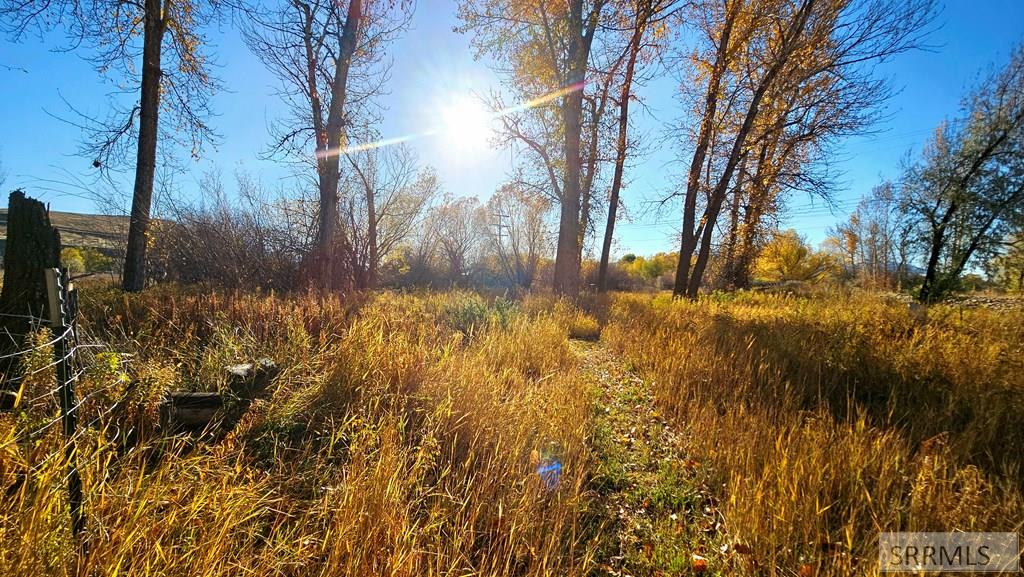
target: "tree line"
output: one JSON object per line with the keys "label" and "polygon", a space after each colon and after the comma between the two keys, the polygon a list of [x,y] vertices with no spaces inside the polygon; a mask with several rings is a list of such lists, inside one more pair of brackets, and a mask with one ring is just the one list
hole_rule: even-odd
{"label": "tree line", "polygon": [[[847,222],[834,227],[828,242],[849,270],[884,288],[897,286],[913,273],[922,278],[917,294],[920,301],[933,301],[961,288],[962,277],[970,270],[983,271],[1006,288],[1021,290],[1024,278],[1024,262],[1021,258],[1024,227],[1024,48],[1017,48],[1005,66],[990,71],[963,100],[959,115],[938,125],[917,158],[907,157],[898,182],[884,182],[863,199]],[[919,262],[918,270],[910,271]]]}
{"label": "tree line", "polygon": [[[674,295],[694,299],[713,273],[715,285],[740,289],[752,284],[757,257],[772,237],[788,196],[805,192],[830,202],[838,186],[829,162],[839,140],[871,130],[893,88],[874,71],[877,64],[921,46],[938,13],[934,0],[571,0],[560,1],[462,0],[458,5],[459,28],[502,81],[487,100],[500,124],[495,142],[514,151],[515,171],[487,202],[446,197],[435,174],[404,145],[380,146],[381,96],[388,82],[393,43],[417,16],[410,2],[387,0],[0,0],[0,18],[13,38],[60,28],[74,47],[85,46],[96,69],[139,95],[134,104],[82,122],[90,136],[82,146],[100,172],[129,167],[135,176],[122,288],[139,291],[149,278],[200,280],[218,275],[188,255],[224,254],[227,269],[264,268],[260,273],[220,272],[224,278],[255,276],[281,286],[303,285],[328,290],[371,289],[400,270],[409,282],[418,275],[457,283],[486,268],[511,287],[528,288],[540,277],[561,294],[575,295],[584,282],[605,291],[616,266],[609,261],[632,165],[653,138],[638,131],[634,117],[644,85],[657,74],[676,73],[685,114],[666,125],[665,133],[685,170],[661,203],[682,206],[672,285]],[[883,187],[834,236],[834,246],[849,253],[850,265],[886,272],[920,259],[925,269],[921,300],[937,299],[982,254],[1008,255],[1021,235],[1021,49],[966,99],[963,119],[947,122],[900,182]],[[173,166],[183,148],[196,157],[218,137],[210,122],[210,96],[221,87],[206,52],[206,33],[212,24],[237,24],[248,47],[277,78],[286,113],[273,124],[265,155],[294,166],[297,186],[273,191],[239,174],[239,198],[227,200],[219,174],[204,178],[202,206],[183,206],[169,199],[164,221],[152,219],[154,184],[163,165]],[[593,272],[585,265],[586,247],[596,245],[602,216],[600,255]],[[884,216],[884,236],[858,229],[864,221]]]}

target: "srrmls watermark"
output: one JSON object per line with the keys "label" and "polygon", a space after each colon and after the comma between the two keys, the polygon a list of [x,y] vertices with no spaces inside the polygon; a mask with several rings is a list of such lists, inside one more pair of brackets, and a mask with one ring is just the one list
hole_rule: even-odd
{"label": "srrmls watermark", "polygon": [[1014,532],[1003,533],[921,532],[891,532],[879,534],[879,560],[881,572],[977,572],[992,573],[1020,571],[1020,558],[1019,535]]}

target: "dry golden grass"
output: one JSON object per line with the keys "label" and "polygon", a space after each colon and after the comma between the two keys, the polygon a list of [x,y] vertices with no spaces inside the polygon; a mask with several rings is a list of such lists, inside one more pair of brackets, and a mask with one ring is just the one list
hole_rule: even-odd
{"label": "dry golden grass", "polygon": [[[879,530],[1020,530],[1024,520],[1019,471],[1024,459],[1024,313],[934,307],[921,314],[873,297],[803,299],[744,295],[689,303],[638,295],[588,298],[582,311],[546,295],[516,303],[461,292],[402,295],[385,293],[353,299],[220,293],[164,286],[132,297],[92,286],[83,296],[84,330],[111,349],[95,356],[81,382],[83,431],[78,440],[89,522],[80,553],[69,531],[59,427],[32,435],[56,416],[56,400],[45,394],[53,378],[45,352],[25,364],[33,370],[21,411],[0,415],[0,486],[6,490],[0,516],[0,565],[3,575],[582,575],[594,572],[604,548],[600,484],[616,469],[595,418],[595,378],[578,367],[568,338],[602,339],[652,383],[660,412],[674,420],[694,453],[681,467],[700,474],[672,477],[674,494],[718,497],[727,535],[701,539],[746,544],[753,553],[711,558],[709,571],[724,574],[794,574],[806,563],[822,576],[873,573]],[[265,357],[276,359],[282,370],[265,397],[255,400],[230,431],[201,443],[163,436],[156,428],[160,396],[171,389],[231,391],[224,366]],[[557,489],[548,488],[536,469],[554,459],[564,467]],[[689,570],[684,531],[672,537],[683,570]]]}
{"label": "dry golden grass", "polygon": [[770,573],[795,574],[803,564],[815,574],[845,575],[877,572],[877,536],[879,531],[1013,531],[1024,525],[1019,473],[1024,453],[1024,315],[1020,312],[965,311],[935,306],[922,315],[872,297],[801,299],[751,295],[692,303],[632,295],[617,297],[602,337],[655,383],[657,401],[689,433],[695,454],[722,487],[723,511],[730,538],[751,548],[754,553],[737,557],[731,572],[750,572],[755,564]]}
{"label": "dry golden grass", "polygon": [[[522,313],[509,303],[486,303],[478,296],[457,293],[421,296],[377,295],[351,307],[330,299],[186,294],[168,288],[130,297],[96,292],[84,300],[89,332],[114,340],[121,357],[107,356],[80,384],[82,394],[98,391],[119,378],[135,384],[116,387],[127,402],[80,439],[89,521],[84,555],[77,557],[69,533],[60,458],[43,459],[61,446],[58,430],[29,441],[25,424],[6,417],[0,428],[0,479],[9,490],[0,513],[0,562],[4,575],[570,575],[583,573],[593,550],[593,530],[584,522],[588,499],[585,487],[592,457],[585,443],[591,399],[568,349],[566,321],[546,312]],[[223,365],[266,356],[276,359],[284,368],[269,398],[256,401],[234,430],[218,442],[191,448],[147,434],[126,433],[151,424],[158,395],[171,387],[224,388]],[[558,489],[546,488],[535,471],[539,460],[556,457],[564,465]],[[32,409],[53,416],[52,406]]]}

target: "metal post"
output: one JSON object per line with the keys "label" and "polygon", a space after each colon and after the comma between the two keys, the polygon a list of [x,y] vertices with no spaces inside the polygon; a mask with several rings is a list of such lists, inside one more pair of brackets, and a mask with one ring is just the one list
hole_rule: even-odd
{"label": "metal post", "polygon": [[[68,287],[66,281],[66,270],[55,269],[45,269],[49,301],[49,313],[51,330],[54,336],[54,356],[62,417],[63,431],[66,441],[65,449],[68,472],[68,488],[70,512],[73,534],[80,535],[85,525],[82,482],[77,466],[77,455],[75,437],[77,430],[77,411],[73,373],[71,366],[71,348],[68,342],[73,329],[74,320],[67,307],[68,301]],[[71,298],[71,305],[77,299]]]}

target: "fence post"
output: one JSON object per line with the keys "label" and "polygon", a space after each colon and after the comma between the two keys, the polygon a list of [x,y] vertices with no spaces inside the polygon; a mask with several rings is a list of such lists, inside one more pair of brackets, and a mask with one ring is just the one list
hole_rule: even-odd
{"label": "fence post", "polygon": [[77,464],[77,455],[75,437],[77,430],[77,402],[74,389],[74,380],[71,362],[73,351],[68,342],[73,330],[75,320],[73,314],[77,300],[73,294],[69,295],[66,269],[45,268],[48,295],[50,324],[54,339],[54,354],[63,428],[66,444],[65,450],[68,472],[68,492],[70,513],[73,533],[77,536],[83,531],[85,524],[82,483]]}

